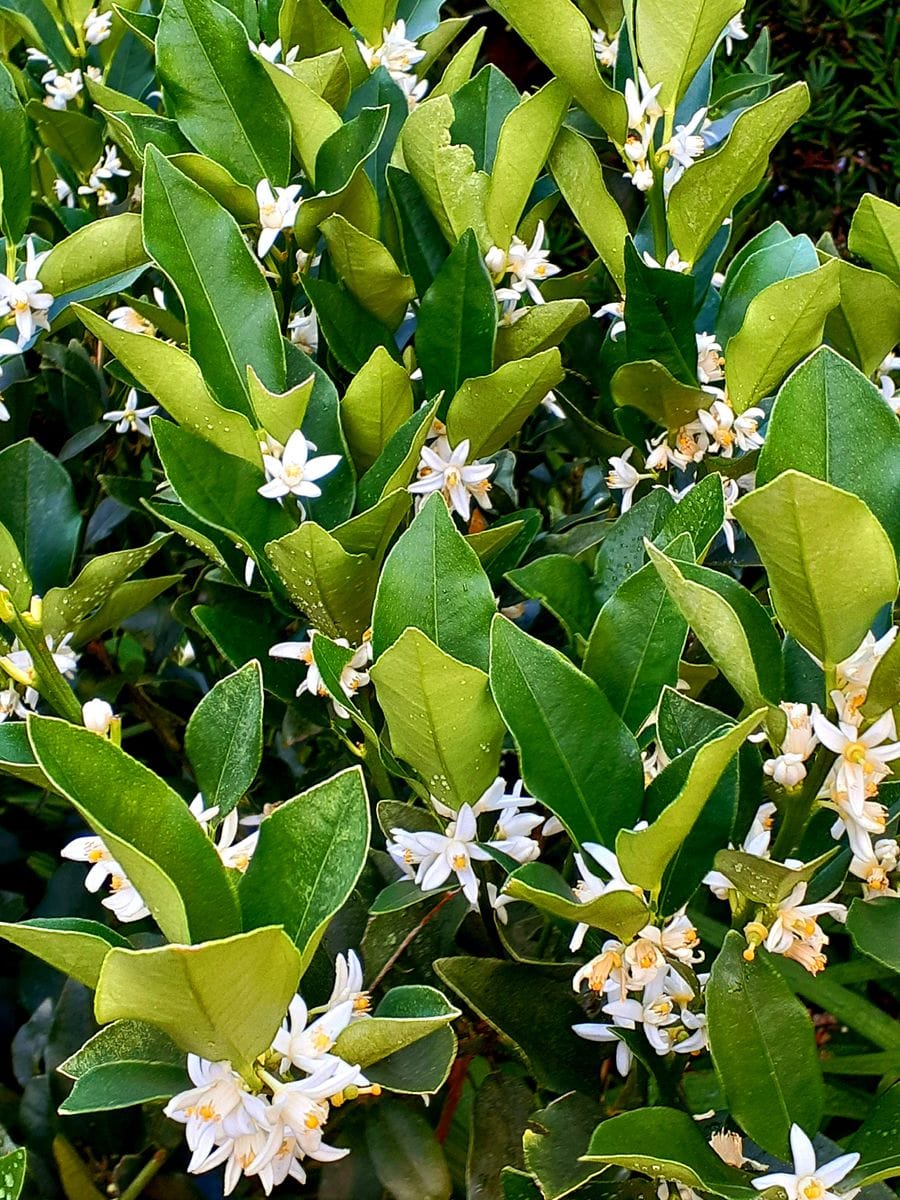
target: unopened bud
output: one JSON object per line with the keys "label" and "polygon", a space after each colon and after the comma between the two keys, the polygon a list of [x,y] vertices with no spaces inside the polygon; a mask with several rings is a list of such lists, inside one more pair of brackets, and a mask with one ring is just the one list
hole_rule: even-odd
{"label": "unopened bud", "polygon": [[85,728],[102,736],[106,735],[114,718],[114,711],[108,703],[96,698],[84,704],[82,710],[82,717]]}

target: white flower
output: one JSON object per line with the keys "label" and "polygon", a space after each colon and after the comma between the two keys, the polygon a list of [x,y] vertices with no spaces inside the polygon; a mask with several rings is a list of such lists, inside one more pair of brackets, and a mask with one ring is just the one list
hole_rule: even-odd
{"label": "white flower", "polygon": [[805,763],[819,743],[813,727],[814,718],[821,712],[815,703],[810,708],[805,704],[782,702],[780,706],[787,716],[787,728],[780,755],[763,763],[763,770],[781,786],[789,789],[797,786],[807,777]]}
{"label": "white flower", "polygon": [[47,94],[44,101],[45,106],[57,110],[63,110],[67,108],[68,102],[74,100],[83,88],[82,72],[77,68],[67,73],[58,72],[56,68],[52,68],[43,75],[41,81],[44,85]]}
{"label": "white flower", "polygon": [[136,389],[130,388],[127,394],[125,406],[120,410],[112,410],[103,414],[103,419],[110,422],[115,422],[115,431],[120,434],[132,432],[148,437],[152,437],[152,431],[146,419],[159,411],[159,405],[150,405],[138,407],[138,397]]}
{"label": "white flower", "polygon": [[862,720],[860,710],[866,699],[868,688],[875,670],[897,636],[898,627],[894,626],[878,640],[871,632],[867,633],[861,644],[854,653],[836,666],[836,683],[844,697],[837,710],[842,721],[858,726]]}
{"label": "white flower", "polygon": [[654,181],[652,169],[646,165],[642,165],[636,167],[633,171],[624,173],[630,176],[632,185],[639,191],[646,192],[652,188]]}
{"label": "white flower", "polygon": [[895,414],[900,415],[900,394],[893,379],[887,375],[882,375],[879,380],[879,386],[884,399],[894,412]]}
{"label": "white flower", "polygon": [[352,950],[348,950],[347,954],[338,953],[335,962],[335,979],[332,992],[326,1004],[329,1010],[349,1001],[352,1005],[351,1019],[355,1020],[368,1017],[371,1004],[369,994],[363,987],[364,977],[361,963],[356,953]]}
{"label": "white flower", "polygon": [[[817,1166],[815,1150],[809,1138],[798,1125],[794,1124],[789,1132],[793,1163],[793,1173],[771,1173],[751,1180],[753,1187],[760,1191],[779,1186],[784,1190],[789,1200],[838,1200],[838,1195],[831,1190],[834,1185],[844,1179],[856,1165],[860,1157],[858,1153],[843,1155],[821,1166]],[[858,1189],[840,1194],[844,1200],[850,1200]]]}
{"label": "white flower", "polygon": [[424,892],[440,888],[454,874],[467,899],[473,904],[477,902],[479,882],[472,866],[472,861],[489,861],[490,853],[477,844],[478,833],[476,817],[470,805],[463,804],[443,834],[430,831],[410,832],[397,828],[391,830],[392,841],[387,844],[388,852],[397,864]]}
{"label": "white flower", "polygon": [[582,984],[587,982],[589,990],[596,993],[602,993],[610,989],[617,990],[624,999],[628,986],[626,972],[624,966],[624,944],[616,939],[609,939],[603,943],[600,953],[583,965],[575,974],[572,982],[573,990],[579,992]]}
{"label": "white flower", "polygon": [[317,353],[319,339],[317,319],[314,309],[308,314],[297,312],[292,315],[288,324],[288,332],[291,342],[302,349],[310,358]]}
{"label": "white flower", "polygon": [[[228,868],[244,873],[248,867],[258,841],[258,830],[236,842],[240,821],[237,810],[232,808],[220,823],[216,832],[215,847],[221,861]],[[209,824],[219,813],[219,806],[204,807],[202,794],[198,793],[189,806],[189,810],[201,826],[205,833],[209,833]]]}
{"label": "white flower", "polygon": [[589,1022],[573,1025],[572,1030],[578,1036],[588,1041],[605,1042],[616,1042],[615,1065],[620,1075],[624,1077],[628,1075],[633,1061],[633,1055],[627,1044],[621,1040],[618,1031],[622,1029],[635,1030],[635,1021],[626,1016],[617,1016],[610,1024]]}
{"label": "white flower", "polygon": [[409,110],[412,111],[425,96],[429,87],[428,79],[419,79],[412,73],[401,73],[393,77],[396,84],[406,96]]}
{"label": "white flower", "polygon": [[[310,628],[308,632],[308,640],[279,643],[270,648],[269,653],[272,657],[289,659],[304,662],[308,668],[306,677],[298,686],[296,694],[299,696],[306,692],[323,697],[330,695],[315,664],[312,649],[313,641],[318,631]],[[367,631],[362,643],[354,652],[351,658],[341,671],[340,684],[343,693],[349,699],[354,699],[359,688],[369,683],[369,675],[366,668],[372,660],[372,652],[370,636]],[[332,706],[337,716],[345,720],[351,715],[348,710],[332,698]],[[335,643],[349,649],[348,639],[338,638]]]}
{"label": "white flower", "polygon": [[602,305],[593,315],[595,318],[612,317],[613,321],[609,328],[609,336],[612,341],[616,341],[620,335],[626,328],[624,317],[624,300],[619,300]]}
{"label": "white flower", "polygon": [[[711,440],[710,453],[721,453],[722,457],[729,458],[733,455],[735,446],[745,452],[761,446],[765,438],[758,432],[759,421],[765,417],[765,411],[754,406],[737,415],[725,398],[712,401],[709,410],[698,410],[698,418]],[[714,389],[706,389],[717,395],[722,395]]]}
{"label": "white flower", "polygon": [[722,380],[724,376],[723,368],[722,346],[715,336],[704,332],[696,333],[697,357],[697,373],[700,384],[705,384]]}
{"label": "white flower", "polygon": [[[605,847],[595,843],[584,843],[582,849],[610,876],[609,880],[604,880],[593,872],[587,864],[583,853],[576,852],[574,856],[580,879],[573,889],[579,903],[585,904],[611,892],[628,890],[643,898],[643,893],[641,889],[632,884],[625,878],[614,852]],[[570,950],[578,950],[581,946],[590,926],[584,923],[578,923],[570,942]]]}
{"label": "white flower", "polygon": [[279,1152],[286,1138],[292,1138],[296,1142],[298,1158],[304,1155],[322,1162],[334,1161],[345,1156],[349,1151],[324,1145],[321,1132],[330,1112],[328,1100],[342,1092],[345,1087],[352,1086],[359,1073],[359,1067],[341,1063],[335,1070],[327,1061],[324,1069],[304,1079],[280,1085],[276,1088],[267,1117],[270,1126],[269,1143],[258,1161],[258,1169],[270,1162]]}
{"label": "white flower", "polygon": [[101,14],[93,7],[84,20],[83,27],[87,44],[92,45],[98,45],[110,36],[113,11],[107,11]]}
{"label": "white flower", "polygon": [[815,974],[825,968],[826,960],[821,948],[830,941],[818,925],[818,917],[828,915],[841,922],[846,921],[846,906],[825,901],[811,904],[802,904],[807,890],[807,882],[800,882],[793,889],[777,906],[777,914],[765,940],[766,949],[775,954],[782,954],[797,960],[811,973]]}
{"label": "white flower", "polygon": [[71,840],[60,852],[62,857],[74,861],[90,863],[90,869],[85,878],[85,888],[94,894],[109,880],[111,894],[102,900],[102,904],[113,912],[121,922],[137,921],[149,915],[149,911],[140,895],[128,879],[100,837],[92,834]]}
{"label": "white flower", "polygon": [[594,51],[596,57],[601,66],[608,67],[614,67],[616,63],[618,54],[618,35],[608,39],[604,30],[598,28],[593,31],[592,36]]}
{"label": "white flower", "polygon": [[290,47],[282,62],[282,43],[280,37],[271,44],[262,41],[258,44],[248,43],[251,50],[286,74],[292,74],[290,67],[297,59],[299,52],[299,46]]}
{"label": "white flower", "polygon": [[526,291],[535,304],[543,304],[544,300],[536,283],[559,273],[561,268],[549,262],[549,251],[543,249],[545,230],[543,221],[538,221],[535,236],[530,246],[514,235],[507,252],[496,246],[492,246],[485,257],[485,263],[496,285],[501,283],[505,276],[510,276],[506,287],[497,288],[498,300],[516,302]]}
{"label": "white flower", "polygon": [[266,1100],[249,1092],[244,1082],[227,1061],[210,1062],[195,1055],[187,1055],[187,1071],[195,1086],[174,1096],[162,1110],[169,1118],[186,1126],[186,1139],[192,1154],[187,1169],[196,1174],[209,1166],[208,1160],[218,1146],[227,1140],[255,1134],[262,1128],[268,1130]]}
{"label": "white flower", "polygon": [[620,504],[621,514],[628,512],[632,504],[634,492],[642,479],[653,478],[652,474],[639,472],[629,461],[634,448],[630,446],[622,456],[610,456],[609,461],[610,470],[605,481],[610,491],[619,490],[623,493]]}
{"label": "white flower", "polygon": [[633,79],[626,80],[624,91],[629,128],[640,131],[647,119],[658,119],[664,112],[656,99],[662,85],[662,82],[651,87],[645,73],[639,67],[637,84]]}
{"label": "white flower", "polygon": [[565,411],[559,403],[554,392],[550,391],[545,395],[541,401],[541,405],[555,418],[559,420],[566,420],[566,415]]}
{"label": "white flower", "polygon": [[900,894],[891,885],[891,874],[896,871],[900,854],[900,845],[894,838],[883,838],[870,845],[867,853],[860,855],[855,852],[850,865],[850,872],[863,881],[863,899],[869,900],[884,896],[896,896]]}
{"label": "white flower", "polygon": [[44,63],[51,64],[51,59],[45,53],[34,47],[27,47],[25,52],[26,54],[26,61],[29,63]]}
{"label": "white flower", "polygon": [[682,260],[676,249],[672,250],[667,256],[663,264],[659,263],[650,252],[645,250],[641,256],[646,266],[656,269],[664,269],[673,271],[682,274],[690,272],[691,266],[689,262]]}
{"label": "white flower", "polygon": [[467,521],[470,517],[472,497],[482,509],[491,510],[489,478],[495,470],[495,464],[467,464],[470,446],[469,440],[465,439],[452,449],[446,437],[439,437],[429,446],[423,446],[415,482],[408,486],[408,491],[417,497],[423,497],[439,491],[451,510]]}
{"label": "white flower", "polygon": [[53,188],[59,203],[63,204],[72,209],[76,203],[75,193],[67,181],[60,177],[56,177],[53,182]]}
{"label": "white flower", "polygon": [[696,112],[686,124],[676,126],[674,135],[661,149],[668,152],[671,157],[664,177],[664,189],[667,194],[683,174],[705,151],[705,143],[701,133],[706,124],[707,109],[703,107]]}
{"label": "white flower", "polygon": [[110,877],[110,894],[101,901],[104,906],[114,913],[118,920],[124,923],[138,921],[150,915],[150,911],[147,907],[138,891],[125,875],[117,872]]}
{"label": "white flower", "polygon": [[341,455],[325,455],[312,458],[308,457],[310,449],[316,449],[315,445],[307,440],[300,430],[295,430],[288,439],[280,459],[270,454],[263,455],[268,482],[258,488],[258,493],[265,498],[280,499],[289,496],[315,498],[322,495],[322,491],[316,482],[336,469],[341,461]]}
{"label": "white flower", "polygon": [[395,80],[411,71],[413,67],[425,57],[425,51],[419,49],[415,41],[407,38],[405,21],[399,20],[393,23],[390,28],[383,30],[383,40],[381,44],[374,47],[363,41],[356,42],[360,53],[368,68],[372,71],[383,65]]}
{"label": "white flower", "polygon": [[302,189],[299,185],[291,185],[285,188],[277,187],[274,190],[267,179],[261,179],[256,187],[256,198],[258,206],[261,231],[257,244],[257,253],[260,258],[265,257],[275,242],[280,231],[293,227],[301,202],[300,193]]}
{"label": "white flower", "polygon": [[885,740],[896,736],[893,714],[889,709],[862,734],[855,725],[842,721],[835,725],[820,713],[815,716],[813,721],[815,732],[821,742],[840,757],[833,770],[836,789],[847,793],[850,810],[857,814],[861,813],[864,802],[890,772],[888,763],[900,757],[900,741],[883,744]]}
{"label": "white flower", "polygon": [[[36,678],[32,657],[29,651],[22,649],[16,638],[9,654],[0,659],[0,665],[7,669],[7,673],[26,686],[24,701],[26,706],[33,709],[38,702],[39,694],[35,688]],[[75,672],[79,657],[69,644],[73,635],[69,633],[57,645],[53,636],[47,635],[45,641],[57,670],[65,677],[70,678]]]}
{"label": "white flower", "polygon": [[731,19],[726,27],[722,36],[725,43],[726,54],[731,55],[734,41],[739,41],[746,40],[749,35],[743,26],[742,14],[739,13]]}
{"label": "white flower", "polygon": [[37,278],[37,272],[47,253],[35,255],[33,239],[29,238],[26,245],[26,263],[22,280],[16,281],[0,273],[0,317],[12,316],[15,322],[19,347],[24,347],[38,329],[49,329],[48,310],[54,302],[53,295],[42,290],[42,284]]}
{"label": "white flower", "polygon": [[[291,1066],[312,1074],[327,1064],[334,1068],[343,1065],[342,1061],[330,1053],[338,1037],[351,1022],[353,1015],[353,1002],[349,999],[330,1009],[310,1023],[307,1006],[300,995],[296,995],[289,1005],[288,1014],[282,1027],[276,1034],[272,1044],[273,1051],[282,1056],[280,1069],[284,1075]],[[353,1082],[357,1085],[366,1086],[368,1082],[363,1076],[357,1075]]]}
{"label": "white flower", "polygon": [[88,183],[78,188],[78,193],[84,195],[97,194],[98,203],[104,206],[115,202],[116,198],[114,193],[110,191],[107,185],[115,178],[120,177],[124,178],[130,176],[131,172],[128,168],[123,167],[117,147],[108,143],[104,149],[104,153],[92,169],[89,176]]}
{"label": "white flower", "polygon": [[12,716],[24,719],[27,715],[27,710],[22,702],[21,696],[13,687],[0,690],[0,725]]}
{"label": "white flower", "polygon": [[497,920],[504,926],[508,924],[509,916],[506,910],[509,904],[514,902],[514,897],[500,892],[494,883],[488,881],[487,886],[487,894],[489,903],[496,916]]}
{"label": "white flower", "polygon": [[652,942],[661,948],[665,953],[687,964],[694,964],[703,961],[704,954],[696,950],[700,940],[696,929],[686,914],[685,909],[681,909],[666,921],[665,925],[660,929],[654,926],[648,926],[641,930],[638,936]]}
{"label": "white flower", "polygon": [[152,336],[156,335],[156,327],[145,317],[128,305],[117,307],[110,311],[107,318],[110,324],[128,332]]}
{"label": "white flower", "polygon": [[113,709],[107,702],[98,698],[89,701],[82,706],[82,718],[85,728],[105,736],[115,716]]}

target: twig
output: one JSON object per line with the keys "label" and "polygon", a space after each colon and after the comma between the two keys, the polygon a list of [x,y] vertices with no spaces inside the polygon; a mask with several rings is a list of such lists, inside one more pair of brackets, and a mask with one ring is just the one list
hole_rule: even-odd
{"label": "twig", "polygon": [[387,961],[371,985],[369,990],[374,991],[394,966],[405,951],[421,931],[458,892],[450,891],[444,895],[441,899],[408,934]]}

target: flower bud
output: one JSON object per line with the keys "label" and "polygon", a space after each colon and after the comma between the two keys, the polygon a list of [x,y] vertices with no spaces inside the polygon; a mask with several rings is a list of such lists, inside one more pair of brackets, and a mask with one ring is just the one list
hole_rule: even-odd
{"label": "flower bud", "polygon": [[114,716],[113,710],[107,702],[96,698],[84,704],[82,710],[82,715],[84,727],[102,736],[106,735]]}

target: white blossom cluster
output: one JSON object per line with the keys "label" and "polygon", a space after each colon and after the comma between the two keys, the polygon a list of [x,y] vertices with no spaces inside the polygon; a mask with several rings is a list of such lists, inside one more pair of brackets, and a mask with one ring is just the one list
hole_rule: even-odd
{"label": "white blossom cluster", "polygon": [[382,30],[382,42],[374,47],[363,41],[357,42],[360,53],[368,68],[372,71],[384,67],[398,87],[404,92],[410,111],[425,95],[428,88],[428,80],[418,78],[412,69],[426,57],[426,52],[418,47],[415,40],[408,38],[405,20],[396,20],[389,29]]}
{"label": "white blossom cluster", "polygon": [[[268,654],[272,657],[301,662],[307,666],[307,673],[295,692],[297,696],[307,693],[325,698],[329,698],[329,692],[315,663],[313,653],[313,642],[319,631],[309,627],[306,640],[281,642],[271,647]],[[368,666],[372,663],[373,654],[370,629],[364,634],[362,642],[342,670],[340,677],[340,687],[347,699],[354,700],[360,688],[369,684]],[[335,715],[342,719],[347,719],[351,712],[332,697],[331,702]],[[348,649],[351,645],[347,639],[337,637],[336,644]]]}

